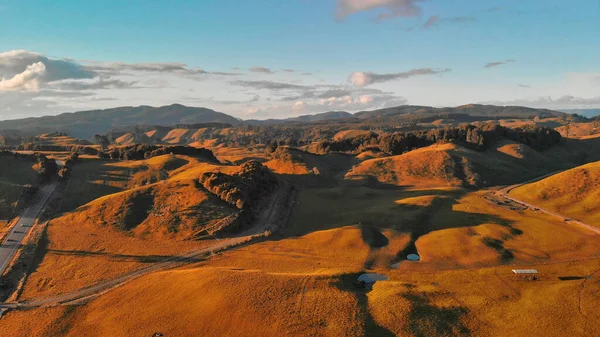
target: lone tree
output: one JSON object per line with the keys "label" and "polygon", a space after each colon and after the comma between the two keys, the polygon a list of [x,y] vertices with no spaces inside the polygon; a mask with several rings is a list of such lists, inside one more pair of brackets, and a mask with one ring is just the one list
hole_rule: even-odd
{"label": "lone tree", "polygon": [[567,138],[569,137],[570,127],[571,126],[571,122],[569,121],[565,126],[566,139]]}
{"label": "lone tree", "polygon": [[110,143],[110,142],[107,137],[102,135],[96,134],[94,137],[95,143],[101,146],[103,151],[104,150],[107,149],[107,148]]}

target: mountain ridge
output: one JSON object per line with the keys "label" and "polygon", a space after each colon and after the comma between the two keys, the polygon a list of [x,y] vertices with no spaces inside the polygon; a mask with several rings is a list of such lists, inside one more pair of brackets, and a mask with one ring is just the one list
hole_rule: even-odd
{"label": "mountain ridge", "polygon": [[436,119],[453,118],[465,123],[474,118],[487,118],[492,119],[507,118],[562,117],[567,113],[546,109],[539,109],[515,106],[501,106],[472,104],[455,107],[438,108],[425,106],[405,105],[395,107],[350,113],[345,111],[331,111],[282,119],[255,120],[257,119],[242,120],[227,114],[203,107],[190,107],[179,104],[166,105],[168,106],[154,107],[144,105],[135,107],[131,106],[118,107],[109,109],[89,110],[65,113],[53,116],[31,117],[20,119],[0,121],[0,130],[20,131],[25,133],[38,134],[53,132],[66,132],[73,136],[81,138],[88,138],[98,133],[103,134],[120,127],[136,125],[150,125],[171,126],[187,124],[210,123],[221,123],[236,126],[242,124],[264,124],[305,123],[321,122],[331,120],[364,120],[377,119],[390,122],[435,120]]}

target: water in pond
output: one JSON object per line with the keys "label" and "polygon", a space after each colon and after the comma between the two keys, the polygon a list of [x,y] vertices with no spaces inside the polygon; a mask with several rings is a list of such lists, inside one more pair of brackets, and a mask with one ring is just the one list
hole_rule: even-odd
{"label": "water in pond", "polygon": [[371,283],[375,283],[377,281],[381,281],[388,280],[388,277],[384,275],[380,274],[372,273],[367,273],[360,275],[357,280],[358,282],[362,281],[366,283],[367,284]]}
{"label": "water in pond", "polygon": [[417,254],[408,254],[407,257],[408,260],[411,261],[418,261],[420,260],[420,256]]}
{"label": "water in pond", "polygon": [[[415,262],[420,261],[420,256],[417,254],[411,254],[413,253],[406,255],[406,259],[409,261]],[[391,265],[391,268],[396,269],[399,267],[400,263],[398,262]]]}

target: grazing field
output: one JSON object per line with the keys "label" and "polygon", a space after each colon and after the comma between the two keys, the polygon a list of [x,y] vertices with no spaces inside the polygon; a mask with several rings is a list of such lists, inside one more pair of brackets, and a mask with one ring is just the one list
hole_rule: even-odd
{"label": "grazing field", "polygon": [[12,214],[15,204],[18,200],[22,190],[22,186],[28,184],[36,184],[38,177],[33,168],[34,162],[28,160],[18,159],[11,157],[0,157],[0,224],[6,224],[4,221],[9,218]]}
{"label": "grazing field", "polygon": [[600,226],[600,162],[595,162],[568,170],[536,182],[524,185],[513,190],[509,193],[514,197],[543,207],[563,215],[568,216],[595,226]]}
{"label": "grazing field", "polygon": [[[217,195],[226,185],[215,185],[211,192],[198,181],[204,172],[225,172],[231,174],[238,172],[252,174],[247,165],[237,166],[208,164],[189,157],[165,155],[145,160],[116,162],[97,160],[86,160],[75,166],[73,175],[65,193],[66,212],[52,220],[47,228],[38,259],[25,285],[21,298],[28,299],[51,296],[83,288],[117,277],[134,270],[213,245],[217,242],[219,230],[229,231],[228,226],[245,226],[246,213],[240,213],[240,209],[221,198],[227,194]],[[94,199],[79,206],[86,198]]]}
{"label": "grazing field", "polygon": [[[9,333],[32,336],[81,336],[92,330],[99,335],[151,336],[159,332],[166,336],[211,335],[242,336],[488,336],[527,335],[535,325],[536,334],[547,336],[573,335],[592,336],[600,334],[599,314],[594,310],[600,299],[600,237],[585,228],[498,198],[499,184],[522,181],[564,166],[572,166],[578,155],[569,155],[567,162],[555,163],[557,158],[576,149],[592,148],[594,143],[564,142],[542,153],[522,143],[503,140],[483,152],[455,144],[436,144],[392,157],[371,149],[360,155],[338,154],[320,155],[284,147],[274,152],[222,147],[215,151],[225,164],[203,162],[190,157],[167,155],[136,161],[109,161],[86,158],[75,166],[64,196],[63,214],[51,220],[40,247],[40,253],[18,299],[25,302],[67,294],[192,251],[219,243],[206,230],[237,211],[218,197],[222,186],[213,190],[199,183],[206,173],[233,175],[241,169],[235,164],[258,158],[282,180],[296,186],[295,202],[285,226],[258,241],[202,259],[188,261],[187,266],[147,274],[76,305],[9,311],[0,321],[0,336]],[[600,211],[595,207],[597,162],[516,189],[511,193],[546,193],[532,202],[538,205],[579,205],[593,218]],[[513,268],[536,268],[539,272],[536,282],[514,277]],[[354,283],[362,273],[378,274],[384,280],[361,287]],[[563,188],[578,187],[574,195],[553,187],[558,180]],[[419,262],[409,261],[408,254],[418,254]]]}
{"label": "grazing field", "polygon": [[498,142],[495,147],[484,152],[475,151],[456,144],[438,144],[411,151],[401,155],[370,159],[365,160],[354,166],[346,175],[346,179],[354,181],[376,182],[393,186],[427,187],[444,186],[484,186],[514,183],[528,179],[561,167],[561,163],[556,161],[553,156],[549,156],[534,150],[526,145],[509,141]]}
{"label": "grazing field", "polygon": [[123,191],[133,187],[149,184],[164,180],[174,173],[191,162],[198,163],[195,159],[183,156],[164,155],[145,160],[126,162],[116,162],[94,158],[81,158],[74,169],[64,194],[62,211],[70,211],[91,201],[103,196]]}
{"label": "grazing field", "polygon": [[[314,232],[303,236],[270,240],[219,255],[208,261],[189,267],[145,276],[105,294],[82,306],[9,312],[0,322],[0,332],[15,331],[24,335],[80,336],[91,329],[102,335],[150,335],[158,331],[166,335],[183,336],[196,334],[242,336],[306,335],[343,336],[440,336],[444,335],[473,336],[526,335],[533,324],[541,335],[558,336],[567,333],[586,336],[600,333],[599,315],[595,309],[600,288],[597,282],[600,260],[593,258],[575,262],[541,258],[523,265],[538,268],[540,279],[534,282],[516,279],[510,270],[513,266],[493,266],[481,268],[440,268],[428,262],[401,262],[398,269],[376,265],[370,270],[386,275],[390,280],[377,282],[370,291],[357,289],[352,282],[365,268],[365,263],[376,253],[358,226],[347,226],[340,228]],[[390,255],[403,248],[409,237],[392,235],[388,232]],[[37,319],[37,325],[22,324],[25,318]]]}

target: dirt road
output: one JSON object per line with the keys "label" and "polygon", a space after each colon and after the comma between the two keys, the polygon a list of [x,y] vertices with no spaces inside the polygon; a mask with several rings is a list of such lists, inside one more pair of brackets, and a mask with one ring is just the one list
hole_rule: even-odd
{"label": "dirt road", "polygon": [[26,209],[15,225],[0,246],[0,275],[3,275],[18,250],[22,245],[25,238],[32,229],[34,224],[57,185],[56,182],[45,186],[40,189],[34,200],[33,204]]}
{"label": "dirt road", "polygon": [[544,175],[540,177],[524,182],[506,187],[498,191],[497,194],[501,196],[514,202],[535,210],[540,211],[560,219],[561,221],[578,225],[598,234],[600,234],[600,228],[587,224],[583,222],[560,214],[530,203],[517,199],[509,195],[510,191],[526,184],[541,180],[545,178],[561,172],[561,171]]}
{"label": "dirt road", "polygon": [[268,208],[263,211],[262,215],[254,226],[234,237],[221,239],[211,246],[179,256],[173,257],[162,262],[142,269],[137,270],[112,280],[70,293],[54,297],[34,301],[13,303],[4,303],[0,304],[0,311],[10,309],[22,308],[24,309],[67,304],[76,302],[96,297],[130,281],[152,272],[160,271],[175,268],[187,263],[197,262],[199,258],[203,257],[212,252],[225,250],[229,248],[236,247],[250,240],[254,236],[272,228],[272,224],[276,222],[278,201],[282,194],[288,192],[283,188],[279,188],[272,198]]}

